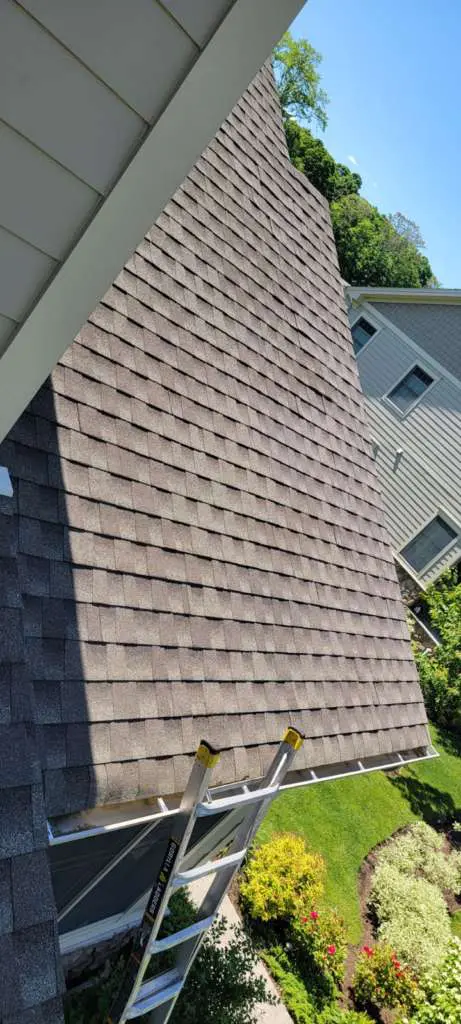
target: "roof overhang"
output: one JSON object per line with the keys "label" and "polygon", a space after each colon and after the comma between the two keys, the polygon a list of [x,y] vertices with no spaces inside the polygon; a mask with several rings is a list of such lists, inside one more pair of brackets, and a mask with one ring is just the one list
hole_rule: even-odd
{"label": "roof overhang", "polygon": [[461,304],[461,289],[423,288],[375,288],[371,286],[363,287],[350,286],[346,284],[345,289],[346,299],[354,306],[364,302],[391,302],[433,304]]}
{"label": "roof overhang", "polygon": [[[0,305],[0,442],[22,413],[148,229],[153,223],[270,53],[273,46],[302,7],[303,0],[175,0],[152,0],[134,13],[128,0],[119,0],[112,10],[109,31],[104,33],[104,4],[99,0],[92,7],[25,0],[9,9],[1,46],[19,48],[27,76],[17,74],[5,54],[6,82],[1,76],[0,121],[6,123],[6,138],[0,132],[0,157],[6,145],[8,161],[0,192],[0,250],[15,293],[9,305],[5,279]],[[67,101],[79,100],[81,117],[95,115],[81,99],[97,88],[104,91],[101,102],[108,120],[127,127],[125,149],[119,145],[119,134],[112,125],[113,161],[109,159],[101,120],[101,138],[93,121],[93,146],[76,148],[72,135],[72,110],[63,110]],[[33,118],[26,89],[57,104],[70,149],[68,162],[53,114],[41,105],[42,118]],[[150,65],[141,19],[144,13],[158,47],[153,11],[169,37],[168,50],[156,54]],[[132,95],[137,65],[135,39],[140,47],[139,64],[144,61],[143,96]],[[111,42],[127,62],[125,40],[132,44],[122,83]],[[75,215],[65,230],[64,219],[69,215],[71,196]],[[105,166],[105,179],[97,177],[98,156]],[[160,83],[154,91],[145,66]],[[99,25],[101,46],[93,41]],[[91,159],[94,173],[82,166]],[[60,74],[63,98],[60,102]]]}

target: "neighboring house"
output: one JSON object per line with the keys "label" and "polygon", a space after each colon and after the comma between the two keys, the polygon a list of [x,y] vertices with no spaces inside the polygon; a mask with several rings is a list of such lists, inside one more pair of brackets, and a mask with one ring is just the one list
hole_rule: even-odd
{"label": "neighboring house", "polygon": [[[289,163],[274,79],[266,66],[257,77],[137,249],[0,447],[0,460],[11,476],[14,493],[0,504],[1,637],[0,950],[2,968],[0,1015],[4,1024],[61,1021],[60,956],[90,949],[138,922],[155,866],[163,856],[171,818],[145,836],[143,822],[164,797],[173,809],[183,789],[201,735],[223,750],[215,782],[227,785],[261,777],[287,724],[298,726],[307,736],[290,783],[305,783],[431,756],[425,711],[413,660],[369,442],[327,203]],[[195,858],[221,847],[233,824],[224,818],[214,835],[196,835]]]}
{"label": "neighboring house", "polygon": [[456,565],[461,558],[461,290],[433,289],[410,290],[348,287],[346,291],[354,348],[366,404],[374,457],[381,484],[387,524],[396,559],[403,572],[423,588],[436,579],[444,569]]}

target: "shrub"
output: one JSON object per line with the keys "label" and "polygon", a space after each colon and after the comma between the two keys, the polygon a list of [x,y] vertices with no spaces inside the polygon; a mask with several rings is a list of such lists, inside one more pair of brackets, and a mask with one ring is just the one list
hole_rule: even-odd
{"label": "shrub", "polygon": [[399,871],[409,876],[416,877],[422,877],[442,889],[449,889],[457,892],[460,886],[461,876],[461,853],[446,854],[443,849],[444,837],[424,822],[417,822],[409,827],[407,831],[397,836],[382,849],[378,856],[378,864],[390,864]]}
{"label": "shrub", "polygon": [[378,938],[393,948],[401,961],[412,969],[418,977],[439,963],[446,950],[450,937],[450,921],[444,898],[437,887],[423,878],[414,878],[403,873],[392,864],[380,863],[375,870],[371,891],[371,903],[375,910],[379,921]]}
{"label": "shrub", "polygon": [[[230,937],[226,935],[226,944],[221,944],[226,922],[221,920],[213,926],[189,972],[185,987],[174,1008],[170,1024],[202,1024],[209,1020],[216,1024],[257,1024],[257,1003],[276,1003],[263,978],[255,973],[257,955],[252,944],[239,928],[234,928]],[[126,957],[119,957],[108,979],[82,992],[67,995],[65,1011],[66,1024],[101,1024],[107,1017],[122,980]],[[185,892],[177,892],[170,903],[170,914],[162,925],[162,935],[173,933],[197,919],[196,910]],[[153,959],[152,964],[156,974],[172,966],[172,953],[165,954]]]}
{"label": "shrub", "polygon": [[411,1018],[403,1017],[400,1024],[459,1024],[461,1017],[461,940],[454,938],[451,942],[446,956],[437,969],[423,979],[421,1004]]}
{"label": "shrub", "polygon": [[325,1007],[316,1020],[316,1024],[373,1024],[372,1020],[366,1013],[353,1010],[345,1010],[336,1005]]}
{"label": "shrub", "polygon": [[280,990],[284,1004],[296,1024],[316,1024],[317,1017],[313,1002],[307,992],[304,984],[293,968],[288,957],[281,946],[265,951],[261,954]]}
{"label": "shrub", "polygon": [[440,635],[441,643],[433,650],[424,654],[415,644],[415,655],[428,713],[431,718],[443,725],[460,727],[461,721],[461,580],[458,584],[456,574],[454,570],[443,573],[436,583],[429,587],[424,596],[433,623]]}
{"label": "shrub", "polygon": [[409,1009],[413,1009],[417,995],[417,986],[414,977],[410,971],[402,965],[390,947],[379,944],[372,948],[365,946],[359,956],[356,967],[353,984],[355,998],[357,1005],[391,1009],[398,1007]]}
{"label": "shrub", "polygon": [[256,1010],[257,1004],[263,1002],[274,1004],[276,1002],[269,992],[264,978],[255,972],[258,958],[252,943],[240,928],[233,927],[231,937],[227,936],[224,946],[222,940],[226,922],[221,918],[212,928],[205,940],[188,976],[184,989],[177,1002],[171,1017],[171,1024],[200,1024],[213,1020],[213,1024],[256,1024],[257,1019]]}
{"label": "shrub", "polygon": [[307,914],[323,893],[324,885],[325,865],[322,857],[307,850],[305,840],[299,835],[288,833],[279,833],[253,851],[245,867],[240,887],[243,905],[251,917],[265,921],[274,920],[287,920],[292,917]]}
{"label": "shrub", "polygon": [[309,990],[315,992],[322,1001],[333,996],[343,980],[347,947],[345,923],[334,910],[324,909],[317,911],[313,909],[309,913],[291,921],[289,932],[289,943],[298,969]]}

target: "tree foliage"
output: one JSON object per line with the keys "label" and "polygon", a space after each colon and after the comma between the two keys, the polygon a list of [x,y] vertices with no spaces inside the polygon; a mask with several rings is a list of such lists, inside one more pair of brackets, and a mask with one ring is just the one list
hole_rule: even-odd
{"label": "tree foliage", "polygon": [[388,219],[398,234],[419,249],[425,248],[426,243],[422,237],[419,226],[413,221],[399,211],[394,214],[389,215]]}
{"label": "tree foliage", "polygon": [[432,280],[432,270],[428,260],[414,245],[396,231],[389,219],[365,199],[352,193],[331,203],[331,214],[341,273],[349,284],[363,286],[420,288],[427,285]]}
{"label": "tree foliage", "polygon": [[313,122],[325,129],[327,122],[326,108],[328,101],[327,93],[320,87],[321,78],[318,68],[323,58],[306,39],[295,40],[290,32],[286,32],[273,51],[273,62],[282,109],[285,116],[290,114],[309,123]]}
{"label": "tree foliage", "polygon": [[361,178],[359,174],[350,170],[347,166],[336,162],[320,139],[315,138],[310,131],[302,126],[292,117],[287,117],[285,121],[285,130],[290,157],[292,162],[327,199],[330,203],[346,195],[359,192],[362,184]]}
{"label": "tree foliage", "polygon": [[400,212],[386,216],[359,194],[362,184],[361,176],[345,165],[335,161],[320,139],[314,138],[305,123],[325,129],[327,122],[326,107],[329,99],[321,86],[320,66],[322,57],[306,39],[295,40],[288,31],[275,48],[273,56],[275,75],[281,103],[288,148],[292,162],[326,198],[330,204],[341,273],[350,285],[361,286],[419,288],[426,286],[439,286],[427,258],[421,251],[425,245],[418,225]]}
{"label": "tree foliage", "polygon": [[428,712],[431,719],[445,726],[461,728],[461,583],[458,579],[456,572],[452,570],[444,573],[435,584],[429,587],[424,596],[424,600],[430,613],[430,617],[440,636],[440,645],[427,652],[415,646],[415,656]]}

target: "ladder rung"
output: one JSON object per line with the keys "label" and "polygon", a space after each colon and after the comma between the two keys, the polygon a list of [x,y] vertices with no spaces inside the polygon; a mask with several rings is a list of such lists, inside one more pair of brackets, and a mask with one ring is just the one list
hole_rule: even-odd
{"label": "ladder rung", "polygon": [[198,879],[226,868],[240,863],[243,859],[248,849],[245,848],[241,850],[214,861],[209,861],[194,868],[183,872],[178,872],[171,882],[171,887],[174,889],[184,886]]}
{"label": "ladder rung", "polygon": [[235,809],[236,807],[261,801],[267,797],[276,794],[280,786],[272,786],[264,789],[250,791],[230,797],[214,799],[212,802],[202,802],[197,805],[197,817],[212,815]]}
{"label": "ladder rung", "polygon": [[164,973],[144,983],[139,990],[136,1000],[128,1009],[126,1013],[126,1019],[132,1019],[138,1017],[154,1009],[163,1003],[174,998],[181,990],[183,983],[183,976],[175,969]]}
{"label": "ladder rung", "polygon": [[148,951],[153,955],[175,946],[195,936],[200,934],[207,929],[213,924],[216,915],[214,914],[160,940],[155,940],[148,946]]}

